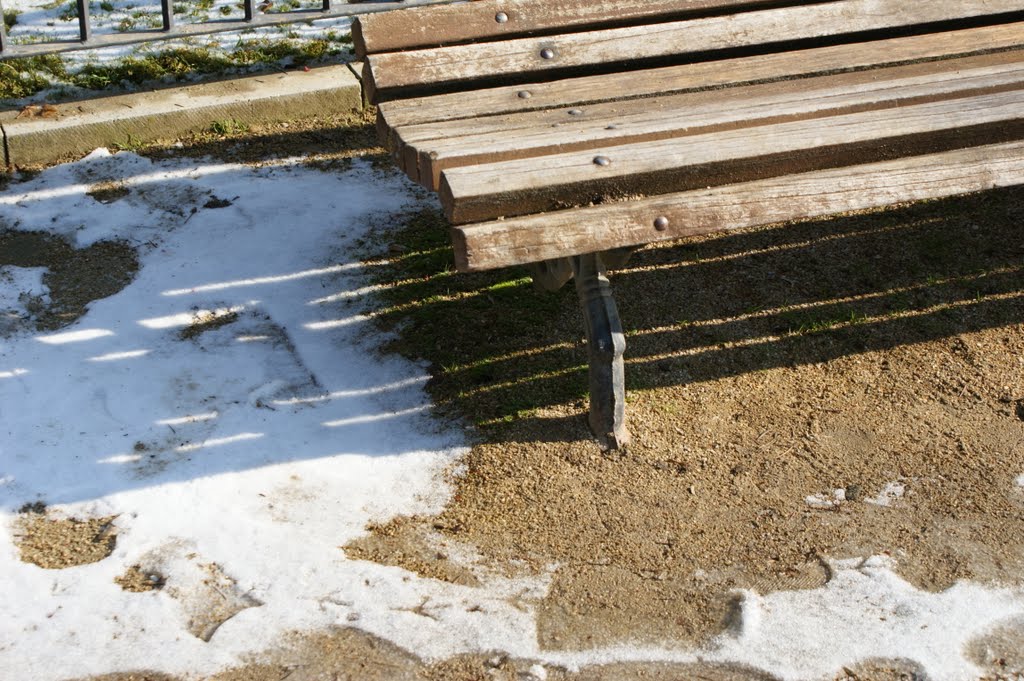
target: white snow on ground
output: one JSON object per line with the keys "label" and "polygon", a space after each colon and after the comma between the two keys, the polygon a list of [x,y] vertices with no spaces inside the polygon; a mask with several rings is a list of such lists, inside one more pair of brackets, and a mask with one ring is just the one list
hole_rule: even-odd
{"label": "white snow on ground", "polygon": [[837,507],[846,501],[846,490],[841,488],[835,490],[829,495],[821,494],[807,495],[804,500],[806,504],[812,508],[823,509],[832,509]]}
{"label": "white snow on ground", "polygon": [[[287,164],[257,168],[211,162],[153,162],[125,152],[112,157],[101,151],[80,162],[53,168],[0,194],[0,225],[23,230],[44,229],[66,236],[78,247],[114,237],[136,244],[142,265],[134,281],[118,294],[92,304],[87,315],[61,331],[0,337],[0,667],[7,678],[46,680],[141,668],[199,676],[239,663],[246,654],[269,648],[289,630],[321,630],[336,624],[359,627],[431,660],[470,651],[496,651],[570,667],[620,660],[744,662],[788,679],[826,678],[866,657],[897,657],[915,660],[935,680],[975,679],[980,674],[962,655],[964,642],[1024,612],[1024,593],[962,584],[940,594],[918,592],[878,560],[836,562],[832,581],[818,590],[744,596],[740,623],[704,650],[627,646],[576,653],[540,651],[536,638],[535,605],[547,590],[547,577],[509,581],[479,569],[483,587],[466,587],[425,579],[404,570],[346,558],[340,546],[363,533],[368,522],[441,509],[450,492],[442,472],[465,450],[461,431],[430,416],[423,367],[375,353],[381,339],[368,322],[367,273],[375,265],[357,260],[355,242],[416,201],[408,183],[358,164],[350,172],[330,174]],[[14,540],[16,509],[37,499],[64,516],[116,516],[117,544],[112,556],[93,564],[51,571],[21,561]],[[144,593],[124,592],[113,579],[135,564],[166,579],[163,589]],[[22,272],[0,282],[3,300],[16,299],[23,288],[38,291],[38,273]],[[122,182],[131,193],[106,205],[86,195],[91,182]],[[218,319],[225,324],[190,338],[181,333],[192,321]],[[205,207],[213,196],[231,202],[226,208]],[[229,617],[217,628],[210,606]]]}
{"label": "white snow on ground", "polygon": [[41,267],[24,267],[0,266],[0,316],[6,315],[27,316],[32,314],[26,307],[34,298],[42,302],[49,302],[49,291],[43,282],[43,277],[47,270]]}
{"label": "white snow on ground", "polygon": [[892,505],[906,494],[906,484],[897,481],[886,483],[886,484],[876,497],[865,499],[865,502],[881,506],[887,507]]}
{"label": "white snow on ground", "polygon": [[[352,18],[342,17],[313,20],[317,14],[307,14],[294,23],[247,28],[226,32],[139,44],[128,44],[62,53],[61,58],[70,71],[75,71],[88,64],[104,65],[117,62],[128,56],[144,57],[149,54],[186,46],[229,52],[243,41],[273,41],[288,40],[295,44],[317,39],[338,42],[343,54],[347,46],[339,42],[348,36]],[[7,0],[3,3],[4,11],[16,13],[16,22],[9,32],[12,45],[54,41],[76,41],[80,38],[75,0]],[[93,36],[112,35],[157,29],[163,25],[160,2],[128,0],[93,0],[90,4],[90,24]],[[244,15],[241,3],[234,0],[174,0],[176,25],[201,24],[223,20],[241,21]],[[296,9],[319,9],[323,4],[317,0],[276,0],[257,4],[257,14],[292,11]]]}

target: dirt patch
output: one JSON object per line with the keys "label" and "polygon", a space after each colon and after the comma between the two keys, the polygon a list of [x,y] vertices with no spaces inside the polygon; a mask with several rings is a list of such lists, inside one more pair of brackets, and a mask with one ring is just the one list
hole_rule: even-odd
{"label": "dirt patch", "polygon": [[23,330],[52,331],[69,325],[86,313],[89,303],[116,294],[131,282],[139,266],[136,250],[126,243],[115,241],[102,241],[78,250],[61,237],[43,232],[8,231],[0,228],[0,266],[31,267],[44,267],[48,270],[43,276],[43,283],[49,290],[48,301],[32,305],[31,316],[4,327],[7,333]]}
{"label": "dirt patch", "polygon": [[310,118],[280,123],[251,125],[248,130],[225,134],[205,132],[184,137],[171,146],[169,142],[155,143],[139,151],[140,154],[154,158],[211,157],[230,162],[259,164],[269,159],[290,156],[303,155],[305,165],[327,171],[344,171],[355,157],[367,157],[375,162],[388,163],[390,158],[380,146],[374,125],[376,111],[373,107],[362,111]]}
{"label": "dirt patch", "polygon": [[416,519],[401,517],[384,524],[371,525],[369,535],[350,542],[343,547],[347,558],[372,561],[383,564],[403,567],[421,576],[467,586],[480,586],[480,581],[469,569],[449,559],[445,544],[447,540],[428,525]]}
{"label": "dirt patch", "polygon": [[231,324],[239,320],[239,313],[232,311],[221,313],[214,311],[205,311],[200,313],[195,314],[192,320],[179,334],[181,340],[193,340],[205,333]]}
{"label": "dirt patch", "polygon": [[[541,419],[513,427],[514,441],[477,446],[472,452],[455,500],[437,521],[454,537],[498,561],[529,560],[539,567],[555,560],[562,565],[540,610],[537,634],[546,648],[580,649],[632,639],[700,643],[729,625],[731,590],[749,587],[762,592],[819,586],[829,578],[822,559],[891,554],[901,575],[922,589],[942,590],[960,578],[992,583],[1018,583],[1024,571],[1024,546],[1004,538],[1024,535],[1024,515],[1013,493],[1015,476],[1024,470],[1024,428],[998,398],[1008,382],[1024,386],[1024,329],[1017,327],[890,351],[837,359],[827,364],[775,369],[720,379],[711,386],[692,384],[633,393],[631,403],[635,442],[624,454],[606,455],[586,440],[578,410],[566,407],[545,410]],[[963,347],[974,358],[968,390],[947,383]],[[835,501],[821,508],[807,498],[836,499],[835,491],[857,487],[856,501]],[[891,481],[900,481],[906,492],[894,501],[882,493]]]}
{"label": "dirt patch", "polygon": [[[526,659],[513,658],[499,653],[457,656],[437,663],[425,663],[409,653],[388,642],[356,629],[339,628],[332,631],[313,635],[293,634],[286,637],[276,649],[253,655],[251,663],[207,677],[207,681],[310,681],[324,679],[336,681],[633,681],[638,678],[653,681],[774,681],[775,677],[736,665],[640,663],[588,667],[576,672]],[[91,677],[89,681],[175,681],[170,676],[150,672],[134,672]],[[897,676],[860,676],[861,680],[902,679]]]}
{"label": "dirt patch", "polygon": [[216,562],[204,560],[190,541],[173,541],[141,555],[137,562],[114,580],[126,591],[142,592],[160,589],[165,595],[178,603],[183,628],[198,639],[209,642],[223,624],[244,610],[261,606],[262,602],[240,587],[228,568]]}
{"label": "dirt patch", "polygon": [[121,586],[123,590],[138,593],[151,591],[160,589],[164,586],[165,580],[164,576],[155,571],[143,570],[141,566],[136,564],[129,567],[122,575],[115,577],[114,581]]}
{"label": "dirt patch", "polygon": [[[1024,536],[1024,505],[1015,479],[1024,472],[1024,426],[1018,412],[1024,389],[1024,306],[1018,226],[1024,217],[1024,195],[1018,190],[796,225],[776,226],[645,249],[612,278],[627,334],[628,409],[635,443],[623,452],[605,454],[590,442],[585,422],[583,323],[570,291],[547,311],[517,279],[520,274],[445,277],[447,254],[411,228],[393,239],[413,246],[398,270],[417,285],[390,289],[402,353],[431,358],[437,371],[429,387],[437,399],[473,416],[489,441],[471,450],[452,502],[440,516],[422,521],[479,550],[492,564],[560,565],[538,613],[538,639],[548,649],[573,650],[632,641],[700,645],[733,623],[732,591],[742,587],[764,593],[821,586],[829,580],[828,560],[889,554],[899,574],[919,588],[940,592],[961,578],[989,584],[1020,584],[1024,575],[1024,545],[1005,538]],[[519,331],[503,333],[504,318]]]}
{"label": "dirt patch", "polygon": [[1024,620],[1019,619],[1003,624],[987,634],[967,644],[967,653],[972,662],[995,675],[1024,673]]}
{"label": "dirt patch", "polygon": [[910,661],[898,660],[869,660],[850,667],[844,667],[843,671],[835,677],[835,681],[925,681],[929,678],[925,671],[918,665]]}
{"label": "dirt patch", "polygon": [[116,533],[113,526],[114,516],[83,519],[58,517],[49,512],[41,511],[37,508],[19,513],[14,522],[15,543],[20,552],[21,560],[46,569],[60,569],[97,562],[112,554],[116,544]]}
{"label": "dirt patch", "polygon": [[101,203],[106,204],[113,203],[129,195],[130,191],[123,183],[117,182],[102,182],[93,186],[86,194]]}
{"label": "dirt patch", "polygon": [[187,629],[195,636],[204,641],[209,642],[221,625],[245,609],[262,605],[260,601],[240,590],[235,579],[216,563],[200,563],[199,567],[202,572],[201,579],[186,585],[176,584],[169,590],[172,596],[181,601],[188,614]]}
{"label": "dirt patch", "polygon": [[98,676],[86,677],[91,681],[180,681],[175,677],[158,672],[140,671],[135,672],[130,672],[106,674]]}

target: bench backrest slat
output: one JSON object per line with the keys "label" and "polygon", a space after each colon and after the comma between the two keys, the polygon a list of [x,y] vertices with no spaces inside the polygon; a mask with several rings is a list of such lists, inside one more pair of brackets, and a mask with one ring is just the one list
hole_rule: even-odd
{"label": "bench backrest slat", "polygon": [[[881,31],[915,31],[915,27],[988,18],[1024,11],[1024,0],[933,0],[913,4],[902,0],[841,0],[834,2],[750,11],[731,15],[602,30],[369,55],[365,63],[364,82],[371,101],[383,101],[420,92],[477,88],[498,82],[525,82],[554,79],[577,73],[634,70],[665,62],[687,62],[709,53],[800,41],[818,41]],[[469,13],[478,2],[461,6]]]}
{"label": "bench backrest slat", "polygon": [[724,10],[737,11],[752,8],[792,4],[801,4],[799,0],[666,0],[484,0],[471,4],[441,5],[409,11],[398,11],[362,16],[353,22],[353,41],[357,57],[362,60],[367,54],[434,47],[474,41],[484,41],[596,28],[657,20],[670,20]]}

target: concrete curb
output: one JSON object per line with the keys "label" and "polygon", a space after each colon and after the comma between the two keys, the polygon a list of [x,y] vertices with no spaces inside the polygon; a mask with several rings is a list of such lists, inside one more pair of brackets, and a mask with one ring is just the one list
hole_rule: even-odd
{"label": "concrete curb", "polygon": [[163,90],[114,96],[59,104],[30,117],[15,111],[0,112],[6,168],[51,163],[87,153],[98,147],[152,142],[206,130],[216,121],[236,121],[246,124],[282,122],[315,114],[345,113],[361,109],[363,98],[356,68],[343,64],[298,71],[265,73],[236,79],[203,83]]}

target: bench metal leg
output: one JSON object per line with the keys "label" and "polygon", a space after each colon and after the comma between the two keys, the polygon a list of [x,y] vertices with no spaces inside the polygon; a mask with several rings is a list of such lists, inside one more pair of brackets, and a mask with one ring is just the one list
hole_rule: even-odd
{"label": "bench metal leg", "polygon": [[623,354],[625,349],[624,335],[601,254],[593,253],[570,258],[577,289],[585,320],[589,356],[590,426],[602,447],[616,449],[629,443],[630,437],[625,424],[625,395]]}

